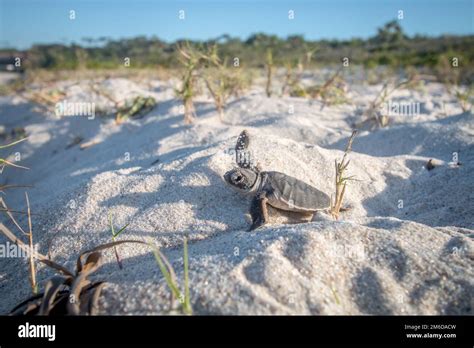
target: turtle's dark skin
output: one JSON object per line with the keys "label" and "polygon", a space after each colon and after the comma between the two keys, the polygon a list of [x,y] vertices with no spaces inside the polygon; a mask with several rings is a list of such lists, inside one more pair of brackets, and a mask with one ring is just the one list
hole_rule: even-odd
{"label": "turtle's dark skin", "polygon": [[224,180],[235,189],[245,194],[250,194],[254,195],[250,209],[252,224],[249,230],[253,230],[264,225],[269,221],[267,204],[277,209],[288,211],[308,214],[323,210],[328,209],[330,205],[330,198],[327,194],[300,180],[282,173],[273,171],[260,171],[259,168],[252,165],[247,150],[249,143],[249,137],[247,132],[243,131],[238,138],[236,148],[236,160],[238,167],[231,170],[224,174]]}

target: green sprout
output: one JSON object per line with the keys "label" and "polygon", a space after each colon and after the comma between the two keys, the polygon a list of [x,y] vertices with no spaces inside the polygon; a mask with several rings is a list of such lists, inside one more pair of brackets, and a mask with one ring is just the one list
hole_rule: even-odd
{"label": "green sprout", "polygon": [[115,122],[119,124],[126,120],[130,118],[138,118],[142,117],[148,113],[154,108],[156,104],[156,100],[152,97],[137,96],[132,102],[132,103],[121,108],[117,111]]}
{"label": "green sprout", "polygon": [[[115,242],[117,237],[130,225],[128,224],[127,224],[120,229],[118,230],[120,231],[115,232],[115,230],[113,222],[112,214],[109,211],[109,219],[110,227],[112,235],[112,241]],[[114,246],[114,250],[117,262],[120,269],[123,269],[123,267],[121,259],[118,253],[116,246]]]}
{"label": "green sprout", "polygon": [[153,251],[155,258],[169,288],[172,294],[172,300],[178,298],[181,305],[182,312],[187,315],[192,315],[192,309],[190,301],[189,280],[189,273],[188,255],[187,238],[184,241],[184,288],[184,294],[181,292],[177,283],[175,274],[173,269],[164,256],[155,245],[149,244]]}
{"label": "green sprout", "polygon": [[335,187],[336,191],[334,204],[331,205],[331,213],[336,220],[339,218],[340,210],[341,212],[342,203],[347,183],[347,181],[351,180],[355,180],[353,176],[345,176],[345,172],[351,160],[346,160],[347,155],[352,149],[352,142],[357,132],[358,131],[354,130],[349,140],[342,159],[339,163],[336,159],[335,162],[335,169],[336,173],[335,180]]}

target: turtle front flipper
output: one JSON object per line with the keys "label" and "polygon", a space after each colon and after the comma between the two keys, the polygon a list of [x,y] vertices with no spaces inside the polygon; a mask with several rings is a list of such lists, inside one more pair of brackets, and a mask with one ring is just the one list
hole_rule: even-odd
{"label": "turtle front flipper", "polygon": [[264,191],[253,198],[250,209],[250,212],[252,220],[252,224],[248,231],[251,231],[260,227],[264,225],[268,222],[268,211],[267,204],[268,200]]}
{"label": "turtle front flipper", "polygon": [[249,145],[250,141],[248,132],[245,130],[240,133],[240,134],[237,140],[235,148],[236,160],[237,165],[242,168],[251,168],[250,153],[247,149]]}

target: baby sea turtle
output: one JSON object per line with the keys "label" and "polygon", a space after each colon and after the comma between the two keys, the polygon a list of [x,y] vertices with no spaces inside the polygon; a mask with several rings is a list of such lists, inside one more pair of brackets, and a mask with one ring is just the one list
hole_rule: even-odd
{"label": "baby sea turtle", "polygon": [[293,212],[309,214],[310,213],[314,214],[318,211],[330,208],[330,197],[325,193],[302,181],[288,175],[274,171],[260,171],[259,167],[253,165],[250,158],[250,154],[247,150],[250,141],[248,132],[244,130],[239,136],[235,147],[237,167],[225,173],[224,179],[227,183],[240,192],[254,195],[250,209],[250,213],[252,220],[252,224],[249,231],[253,230],[262,226],[269,221],[267,204],[277,209]]}

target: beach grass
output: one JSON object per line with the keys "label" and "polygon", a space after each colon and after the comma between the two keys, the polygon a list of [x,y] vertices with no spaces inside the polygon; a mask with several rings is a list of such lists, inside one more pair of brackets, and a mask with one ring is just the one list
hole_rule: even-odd
{"label": "beach grass", "polygon": [[341,161],[335,160],[335,198],[334,202],[331,207],[331,213],[335,219],[338,219],[341,210],[343,199],[348,181],[354,180],[354,176],[346,176],[345,173],[350,162],[347,158],[348,153],[352,150],[352,143],[358,131],[354,130],[350,137]]}

